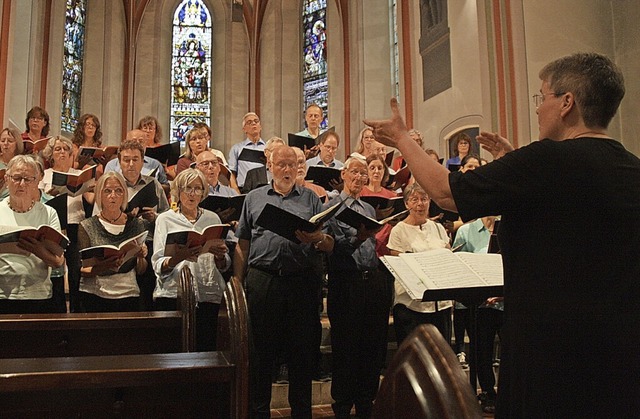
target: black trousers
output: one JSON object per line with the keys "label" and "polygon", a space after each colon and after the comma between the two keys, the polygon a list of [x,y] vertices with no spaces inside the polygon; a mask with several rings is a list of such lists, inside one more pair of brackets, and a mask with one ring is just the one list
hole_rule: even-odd
{"label": "black trousers", "polygon": [[79,291],[78,294],[78,303],[76,307],[76,312],[98,312],[134,312],[139,311],[139,297],[132,297],[112,299],[103,298],[90,293]]}
{"label": "black trousers", "polygon": [[335,401],[332,407],[337,418],[346,418],[355,404],[357,417],[365,418],[370,416],[374,400],[378,389],[380,372],[384,366],[387,349],[387,337],[389,314],[393,296],[393,277],[377,270],[365,273],[356,271],[352,272],[330,272],[327,301],[327,309],[331,327],[333,372],[331,394]]}
{"label": "black trousers", "polygon": [[278,355],[284,354],[289,371],[289,401],[292,418],[311,418],[311,387],[317,349],[316,330],[319,319],[317,297],[321,283],[315,279],[317,276],[308,271],[287,275],[275,275],[250,267],[246,277],[246,293],[249,312],[252,341],[250,356],[252,417],[263,418],[270,417],[270,408],[273,366]]}
{"label": "black trousers", "polygon": [[67,235],[70,241],[70,243],[65,252],[65,256],[68,274],[69,296],[69,312],[80,312],[80,296],[79,291],[81,260],[78,245],[78,224],[67,224]]}
{"label": "black trousers", "polygon": [[471,337],[476,344],[477,352],[477,377],[482,391],[487,393],[488,396],[495,401],[496,393],[494,388],[496,383],[493,368],[493,357],[495,336],[500,333],[503,321],[503,311],[490,308],[479,308],[477,311],[476,323],[477,321],[477,339],[472,331]]}
{"label": "black trousers", "polygon": [[449,341],[451,336],[451,308],[444,309],[429,313],[422,313],[411,310],[402,304],[396,304],[393,308],[394,324],[394,328],[396,335],[396,339],[398,347],[406,337],[418,326],[422,324],[433,324],[443,336],[445,341]]}
{"label": "black trousers", "polygon": [[[195,327],[196,333],[196,351],[215,351],[217,343],[217,321],[219,312],[220,304],[209,302],[198,302],[196,309],[196,323]],[[154,310],[161,311],[173,311],[177,310],[177,299],[169,298],[157,298],[155,301]]]}

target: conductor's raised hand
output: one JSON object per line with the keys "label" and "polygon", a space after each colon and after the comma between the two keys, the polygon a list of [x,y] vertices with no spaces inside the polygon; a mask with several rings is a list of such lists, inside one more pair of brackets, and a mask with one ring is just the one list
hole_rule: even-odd
{"label": "conductor's raised hand", "polygon": [[483,149],[491,153],[494,159],[499,159],[507,153],[514,150],[513,145],[505,138],[496,133],[484,132],[483,130],[477,137],[476,135],[476,140],[480,143]]}
{"label": "conductor's raised hand", "polygon": [[390,102],[392,114],[390,119],[378,120],[365,119],[363,122],[374,129],[374,135],[377,141],[389,146],[397,148],[397,144],[405,135],[408,139],[408,132],[405,121],[400,114],[398,102],[396,98],[392,98]]}

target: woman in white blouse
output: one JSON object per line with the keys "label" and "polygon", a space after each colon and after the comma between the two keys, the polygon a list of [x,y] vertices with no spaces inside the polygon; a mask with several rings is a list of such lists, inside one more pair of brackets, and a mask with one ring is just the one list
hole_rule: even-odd
{"label": "woman in white blouse", "polygon": [[198,351],[215,350],[218,310],[226,286],[221,273],[230,267],[231,261],[224,239],[217,240],[208,253],[202,253],[202,247],[179,247],[173,256],[165,256],[165,247],[168,234],[178,231],[200,231],[213,224],[220,224],[221,220],[214,212],[200,208],[199,203],[208,195],[208,183],[201,171],[194,169],[186,169],[178,174],[171,185],[172,201],[177,204],[175,210],[169,210],[159,215],[156,221],[154,237],[154,251],[151,261],[158,280],[154,291],[155,309],[160,310],[175,310],[180,273],[183,267],[189,268],[195,280],[198,305],[196,312],[196,346]]}
{"label": "woman in white blouse", "polygon": [[[449,238],[443,226],[428,219],[430,199],[426,193],[418,184],[414,183],[406,188],[404,194],[404,202],[410,214],[392,229],[387,246],[392,256],[408,252],[415,253],[422,252],[438,248],[449,248]],[[436,326],[446,340],[450,340],[451,332],[451,309],[453,305],[453,301],[421,302],[410,297],[399,282],[395,280],[395,304],[393,308],[394,324],[398,345],[416,326],[426,323],[430,323]]]}

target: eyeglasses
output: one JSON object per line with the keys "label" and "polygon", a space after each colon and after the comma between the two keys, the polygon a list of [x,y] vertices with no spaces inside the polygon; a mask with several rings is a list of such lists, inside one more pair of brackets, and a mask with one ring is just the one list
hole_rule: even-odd
{"label": "eyeglasses", "polygon": [[45,120],[45,118],[41,116],[37,116],[39,117],[33,117],[29,118],[30,120],[38,122],[41,122]]}
{"label": "eyeglasses", "polygon": [[298,163],[291,164],[282,162],[280,162],[274,165],[281,170],[291,169],[295,169],[298,167]]}
{"label": "eyeglasses", "polygon": [[246,120],[244,123],[244,125],[256,125],[260,123],[260,119],[253,119],[251,120]]}
{"label": "eyeglasses", "polygon": [[409,199],[408,198],[408,202],[413,204],[424,203],[428,203],[430,200],[430,198],[426,197],[413,197]]}
{"label": "eyeglasses", "polygon": [[212,166],[215,167],[219,165],[219,162],[216,160],[209,160],[207,161],[202,161],[198,163],[197,162],[197,166],[202,167]]}
{"label": "eyeglasses", "polygon": [[202,196],[205,190],[203,188],[197,187],[186,187],[181,190],[185,193],[185,194],[190,195]]}
{"label": "eyeglasses", "polygon": [[71,151],[70,148],[61,146],[57,146],[53,148],[54,153],[55,152],[69,152]]}
{"label": "eyeglasses", "polygon": [[117,196],[123,196],[124,194],[124,189],[120,188],[113,189],[105,188],[107,189],[103,189],[103,193],[108,196],[114,194]]}
{"label": "eyeglasses", "polygon": [[536,94],[532,96],[533,102],[536,108],[538,108],[544,102],[545,98],[545,96],[549,95],[556,96],[560,96],[566,93],[567,92],[552,92],[550,93],[542,93]]}
{"label": "eyeglasses", "polygon": [[35,181],[37,177],[31,176],[26,176],[26,177],[18,175],[14,175],[12,176],[8,176],[14,183],[19,184],[24,181],[25,184],[29,184]]}
{"label": "eyeglasses", "polygon": [[89,122],[87,122],[86,124],[85,122],[85,127],[97,128],[97,125],[93,123]]}
{"label": "eyeglasses", "polygon": [[368,172],[363,172],[355,170],[348,170],[348,172],[351,176],[356,177],[367,178],[368,176]]}

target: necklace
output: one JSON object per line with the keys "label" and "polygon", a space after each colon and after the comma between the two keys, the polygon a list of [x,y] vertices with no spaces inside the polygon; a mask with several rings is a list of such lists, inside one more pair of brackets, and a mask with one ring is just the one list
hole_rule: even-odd
{"label": "necklace", "polygon": [[11,203],[11,200],[9,200],[8,203],[9,208],[13,211],[17,213],[25,213],[30,211],[34,206],[36,201],[32,201],[29,207],[25,210],[19,210],[14,208]]}
{"label": "necklace", "polygon": [[100,216],[107,221],[113,224],[114,223],[119,219],[120,219],[123,213],[121,209],[120,212],[118,216],[116,218],[112,219],[107,218],[101,210],[100,215]]}
{"label": "necklace", "polygon": [[201,213],[201,212],[200,208],[197,208],[195,218],[191,218],[181,210],[180,211],[190,223],[195,224],[199,218]]}

